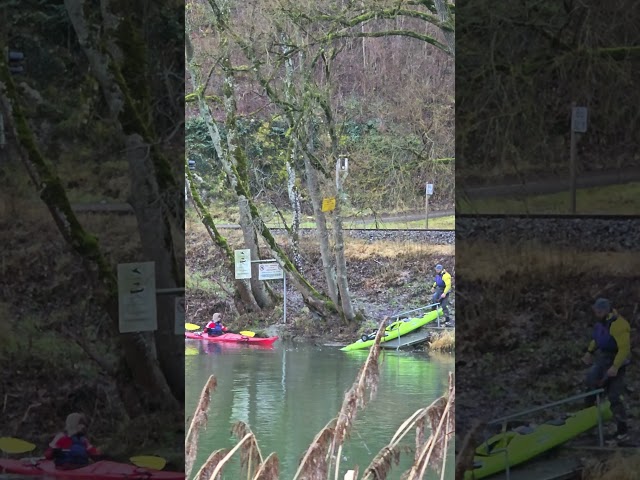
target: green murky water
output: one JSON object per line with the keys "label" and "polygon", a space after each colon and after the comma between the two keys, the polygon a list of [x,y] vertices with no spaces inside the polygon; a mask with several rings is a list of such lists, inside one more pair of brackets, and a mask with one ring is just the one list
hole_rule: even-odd
{"label": "green murky water", "polygon": [[[197,341],[186,341],[191,354],[186,356],[186,404],[188,420],[196,405],[203,386],[210,374],[216,375],[218,387],[213,395],[208,429],[201,433],[198,454],[192,477],[213,450],[233,447],[235,442],[230,432],[232,424],[239,420],[246,422],[255,434],[264,457],[275,451],[280,461],[280,479],[292,479],[299,462],[315,435],[338,413],[346,390],[351,386],[368,352],[341,352],[337,347],[320,347],[277,342],[272,349],[250,347],[243,345],[222,345]],[[363,411],[359,411],[350,439],[343,448],[340,479],[348,469],[358,465],[361,473],[380,449],[388,443],[399,426],[418,409],[428,405],[447,390],[448,374],[454,367],[453,356],[416,354],[383,350],[381,358],[379,388],[376,396]],[[388,479],[395,480],[411,465],[411,458],[405,456],[398,467],[394,467]],[[453,445],[452,441],[444,478],[453,479]],[[227,480],[241,478],[233,468],[224,473]],[[403,444],[413,446],[416,438],[412,433]],[[427,475],[427,480],[441,478],[432,472]]]}

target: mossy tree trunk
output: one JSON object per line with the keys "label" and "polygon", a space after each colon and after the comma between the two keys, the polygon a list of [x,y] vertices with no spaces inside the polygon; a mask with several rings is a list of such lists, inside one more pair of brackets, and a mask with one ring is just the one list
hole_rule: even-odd
{"label": "mossy tree trunk", "polygon": [[[297,269],[302,272],[302,259],[299,248],[299,233],[301,217],[301,207],[300,192],[297,185],[297,177],[295,167],[298,156],[298,149],[295,139],[290,139],[289,144],[290,153],[286,160],[287,182],[287,190],[292,212],[292,217],[291,226],[289,230],[292,247],[293,261]],[[291,49],[287,44],[288,40],[286,34],[281,34],[283,55],[286,57],[285,66],[284,88],[286,101],[290,103],[293,92],[293,85],[294,67]],[[289,123],[290,133],[295,126]]]}
{"label": "mossy tree trunk", "polygon": [[[336,266],[336,281],[339,291],[343,317],[348,321],[354,320],[355,314],[349,289],[342,219],[342,206],[344,195],[339,176],[335,183],[335,192],[336,204],[331,216],[333,228],[335,262]],[[331,102],[332,92],[331,63],[333,59],[333,48],[325,57],[323,54],[324,64],[324,74],[326,85],[323,92],[317,89],[319,103],[324,113],[331,144],[330,149],[330,159],[337,163],[340,156],[338,135]]]}
{"label": "mossy tree trunk", "polygon": [[[91,72],[98,82],[110,115],[110,120],[120,132],[120,144],[132,147],[133,154],[128,155],[132,186],[130,202],[136,214],[145,259],[156,263],[156,283],[159,288],[184,287],[184,263],[180,256],[184,250],[184,206],[181,183],[176,178],[174,169],[161,150],[160,142],[153,129],[151,96],[148,88],[149,71],[146,62],[146,46],[143,39],[142,26],[145,19],[134,20],[121,4],[101,0],[99,9],[83,0],[65,0],[65,6],[80,45],[91,66]],[[158,328],[153,346],[158,348],[160,366],[176,398],[182,401],[184,397],[184,371],[177,360],[183,356],[183,338],[174,334],[173,298],[161,296],[158,300]]]}
{"label": "mossy tree trunk", "polygon": [[[192,201],[197,214],[201,220],[214,244],[222,251],[225,265],[228,271],[234,276],[234,254],[224,237],[219,233],[211,216],[202,202],[196,186],[195,186],[193,177],[187,166],[188,184],[188,194]],[[251,286],[248,280],[240,279],[234,279],[234,285],[236,294],[234,299],[236,308],[240,313],[258,312],[261,310],[252,293]]]}
{"label": "mossy tree trunk", "polygon": [[[313,102],[307,103],[296,96],[294,90],[291,86],[282,98],[271,86],[266,76],[262,74],[262,65],[254,45],[239,37],[233,36],[234,40],[239,46],[252,65],[258,81],[265,91],[271,101],[282,109],[289,125],[291,138],[304,161],[306,182],[310,196],[317,230],[323,269],[329,297],[340,312],[340,301],[335,272],[335,259],[331,251],[330,238],[325,215],[322,211],[322,198],[320,181],[318,173],[323,172],[319,159],[315,157],[315,132],[313,112]],[[309,82],[312,71],[306,61],[306,53],[300,50],[298,70],[303,72],[301,82],[303,99],[308,99],[305,85]],[[289,59],[292,52],[288,49],[286,54]]]}
{"label": "mossy tree trunk", "polygon": [[73,251],[78,255],[94,281],[94,296],[103,307],[111,320],[108,329],[122,350],[123,363],[106,373],[113,374],[120,395],[128,414],[134,416],[140,415],[149,408],[175,410],[180,405],[171,389],[165,373],[161,370],[153,334],[146,332],[119,334],[118,290],[116,274],[100,250],[97,239],[85,231],[74,214],[61,181],[55,173],[53,165],[41,153],[21,107],[15,86],[3,58],[0,62],[0,109],[5,120],[5,128],[13,133],[17,143],[16,147],[20,158],[40,196],[50,213],[58,229]]}
{"label": "mossy tree trunk", "polygon": [[[195,64],[193,49],[189,37],[189,26],[187,22],[187,35],[185,41],[185,56],[187,68],[191,81],[193,91],[197,99],[200,115],[205,123],[217,156],[224,168],[225,160],[229,150],[222,147],[222,141],[220,133],[209,106],[205,98],[205,93],[211,73],[206,77],[202,79]],[[249,280],[238,280],[234,282],[237,295],[245,304],[244,311],[259,311],[270,303],[261,303],[254,289],[254,283],[259,288],[259,283],[254,277],[253,282]],[[202,202],[195,203],[205,227],[213,233],[212,238],[215,244],[222,248],[223,253],[228,260],[229,271],[235,276],[234,255],[225,240],[218,234],[214,233],[215,227]],[[254,239],[256,234],[251,225],[250,216],[243,198],[238,197],[238,203],[241,209],[241,217],[240,222],[242,227],[245,243],[250,242]],[[233,185],[233,172],[225,170],[231,184]],[[253,248],[251,255],[251,259],[257,259],[257,248]],[[199,200],[199,194],[192,198]]]}
{"label": "mossy tree trunk", "polygon": [[[223,76],[223,95],[227,144],[228,161],[234,168],[233,172],[223,160],[225,172],[237,194],[240,217],[240,222],[246,247],[250,249],[252,261],[260,260],[260,253],[256,231],[253,225],[252,214],[250,210],[249,171],[244,150],[238,142],[238,131],[236,118],[237,114],[237,106],[235,98],[235,81],[232,64],[229,57],[230,53],[227,44],[223,41],[221,65]],[[257,302],[262,308],[269,308],[273,306],[273,302],[265,282],[258,279],[258,264],[254,263],[252,267],[251,287]],[[238,189],[236,184],[240,181],[246,185],[246,190]]]}

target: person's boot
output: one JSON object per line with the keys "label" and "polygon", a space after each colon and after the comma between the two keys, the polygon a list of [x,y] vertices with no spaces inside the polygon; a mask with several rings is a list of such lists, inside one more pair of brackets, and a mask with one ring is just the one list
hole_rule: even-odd
{"label": "person's boot", "polygon": [[630,437],[627,426],[626,422],[617,422],[617,427],[615,432],[606,436],[608,446],[612,446],[619,445],[629,441]]}
{"label": "person's boot", "polygon": [[619,443],[623,443],[629,440],[630,436],[628,430],[628,428],[626,422],[618,422],[617,426],[617,430],[615,440]]}

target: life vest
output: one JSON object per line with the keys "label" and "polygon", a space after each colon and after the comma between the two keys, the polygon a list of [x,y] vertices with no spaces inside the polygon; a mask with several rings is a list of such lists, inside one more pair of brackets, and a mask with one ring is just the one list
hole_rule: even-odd
{"label": "life vest", "polygon": [[[595,342],[598,349],[605,354],[615,355],[618,351],[618,346],[615,338],[611,335],[610,330],[612,324],[618,317],[615,313],[612,317],[603,322],[597,322],[594,328],[593,335],[592,337]],[[628,363],[628,358],[624,364]]]}
{"label": "life vest", "polygon": [[442,273],[436,275],[435,279],[435,283],[437,288],[442,288],[442,289],[446,288],[446,285],[442,277],[442,276],[445,272],[443,269]]}
{"label": "life vest", "polygon": [[87,442],[84,436],[78,435],[64,437],[59,443],[54,460],[56,466],[67,465],[87,465],[89,462],[89,453],[87,449]]}

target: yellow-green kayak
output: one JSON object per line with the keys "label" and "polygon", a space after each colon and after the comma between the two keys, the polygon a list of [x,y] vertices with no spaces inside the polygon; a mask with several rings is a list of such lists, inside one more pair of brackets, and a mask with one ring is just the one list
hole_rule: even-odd
{"label": "yellow-green kayak", "polygon": [[[381,340],[381,342],[386,342],[407,334],[435,320],[439,317],[443,319],[443,309],[439,308],[436,310],[430,311],[426,313],[421,317],[399,320],[386,327],[385,334]],[[361,339],[340,349],[343,351],[349,351],[368,348],[372,346],[374,342],[374,339],[369,339],[365,340]]]}
{"label": "yellow-green kayak", "polygon": [[[506,470],[507,458],[510,467],[523,463],[555,447],[560,445],[598,425],[597,407],[593,406],[580,411],[561,421],[553,421],[533,427],[500,433],[490,438],[476,449],[474,460],[474,469],[465,473],[464,480],[470,480],[481,479]],[[609,402],[603,402],[601,409],[602,418],[603,422],[612,418]]]}

